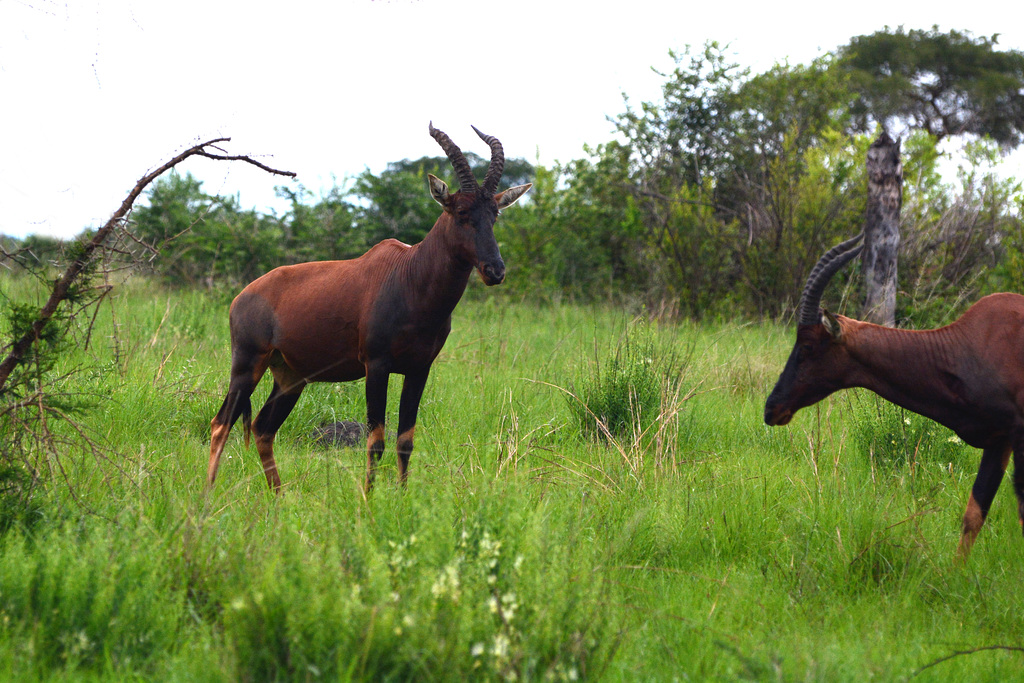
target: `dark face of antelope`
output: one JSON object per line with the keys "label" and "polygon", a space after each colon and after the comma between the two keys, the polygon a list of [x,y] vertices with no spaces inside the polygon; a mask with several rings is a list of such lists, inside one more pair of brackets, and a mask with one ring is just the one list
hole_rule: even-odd
{"label": "dark face of antelope", "polygon": [[797,341],[777,382],[766,402],[764,420],[770,426],[788,425],[797,410],[815,404],[843,386],[840,380],[842,348],[824,323],[800,326],[797,333]]}
{"label": "dark face of antelope", "polygon": [[458,177],[460,188],[456,193],[450,193],[447,184],[432,175],[428,176],[431,194],[454,222],[454,228],[450,233],[454,242],[453,249],[459,257],[478,271],[484,283],[490,286],[501,284],[505,276],[505,268],[493,230],[499,211],[513,204],[531,188],[530,184],[514,187],[496,194],[497,185],[503,172],[504,160],[503,149],[497,138],[482,133],[474,127],[475,132],[491,147],[491,160],[483,184],[477,183],[463,154],[445,133],[430,125],[430,133],[444,150]]}
{"label": "dark face of antelope", "polygon": [[829,250],[813,269],[805,286],[798,313],[797,340],[777,383],[767,399],[764,414],[765,423],[771,426],[788,424],[799,409],[812,405],[844,386],[843,379],[847,365],[840,321],[819,308],[821,296],[829,280],[840,268],[860,253],[862,247],[856,245],[863,235],[859,235]]}
{"label": "dark face of antelope", "polygon": [[489,286],[501,284],[505,276],[505,268],[493,230],[498,213],[497,203],[492,195],[486,194],[467,195],[459,192],[450,201],[450,207],[446,207],[455,221],[455,234],[458,240],[462,259],[476,268],[485,284]]}

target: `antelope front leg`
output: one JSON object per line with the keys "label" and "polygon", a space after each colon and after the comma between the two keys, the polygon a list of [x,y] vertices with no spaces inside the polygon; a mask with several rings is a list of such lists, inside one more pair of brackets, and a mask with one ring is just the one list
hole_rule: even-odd
{"label": "antelope front leg", "polygon": [[986,518],[997,490],[1003,478],[1010,456],[1010,446],[986,448],[983,452],[981,461],[963,519],[962,534],[957,553],[961,559],[966,558]]}
{"label": "antelope front leg", "polygon": [[367,468],[364,486],[364,493],[369,494],[373,487],[376,471],[376,467],[384,451],[385,440],[384,431],[389,371],[376,369],[372,370],[368,368],[366,382],[367,424],[368,433],[367,444]]}
{"label": "antelope front leg", "polygon": [[407,482],[409,462],[413,448],[415,426],[417,417],[418,409],[426,383],[429,369],[420,373],[406,375],[400,400],[399,421],[399,431],[397,439],[397,457],[399,482],[404,486]]}

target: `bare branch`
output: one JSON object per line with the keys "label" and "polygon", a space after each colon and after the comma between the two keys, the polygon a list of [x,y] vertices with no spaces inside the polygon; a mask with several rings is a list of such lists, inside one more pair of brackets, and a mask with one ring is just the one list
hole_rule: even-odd
{"label": "bare branch", "polygon": [[918,669],[913,673],[911,677],[915,677],[930,668],[949,660],[959,656],[975,654],[981,652],[999,650],[1013,652],[1020,652],[1024,653],[1024,647],[1017,646],[997,645],[984,646],[967,650],[961,650],[955,651],[948,655],[933,661]]}
{"label": "bare branch", "polygon": [[12,343],[6,356],[0,363],[0,393],[2,393],[12,372],[22,361],[26,354],[38,338],[42,330],[54,315],[60,303],[66,299],[72,286],[86,268],[96,250],[103,246],[108,237],[127,217],[135,201],[150,183],[165,172],[192,156],[204,156],[215,160],[242,161],[253,165],[272,174],[295,177],[295,173],[271,168],[247,156],[215,154],[207,151],[208,146],[218,150],[217,143],[230,141],[230,138],[217,138],[191,147],[144,176],[136,184],[105,225],[98,230],[90,240],[81,244],[77,255],[54,285],[49,298],[28,330]]}

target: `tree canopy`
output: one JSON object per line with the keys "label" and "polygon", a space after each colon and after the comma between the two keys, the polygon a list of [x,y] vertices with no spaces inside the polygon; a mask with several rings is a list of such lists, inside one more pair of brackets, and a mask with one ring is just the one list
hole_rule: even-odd
{"label": "tree canopy", "polygon": [[1024,52],[997,50],[998,36],[976,38],[966,31],[940,32],[937,27],[927,30],[905,30],[901,27],[854,38],[837,52],[837,67],[849,75],[849,85],[857,97],[851,109],[859,131],[869,132],[877,122],[885,126],[896,120],[909,127],[924,130],[938,139],[965,134],[988,136],[1004,147],[1015,148],[1024,140]]}

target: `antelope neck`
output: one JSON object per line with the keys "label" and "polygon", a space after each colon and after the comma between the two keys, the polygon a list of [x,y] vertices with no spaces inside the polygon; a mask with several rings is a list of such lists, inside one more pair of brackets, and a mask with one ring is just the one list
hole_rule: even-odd
{"label": "antelope neck", "polygon": [[949,354],[951,329],[914,331],[896,329],[858,321],[847,320],[844,329],[847,351],[856,363],[849,385],[867,388],[888,400],[910,410],[933,418],[937,407],[953,403],[956,399],[945,380],[955,371],[955,360]]}
{"label": "antelope neck", "polygon": [[474,266],[462,260],[455,254],[448,233],[452,228],[452,222],[447,213],[442,215],[421,242],[412,249],[403,274],[413,291],[423,294],[429,293],[441,308],[447,308],[449,314],[461,298]]}

